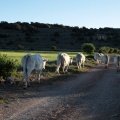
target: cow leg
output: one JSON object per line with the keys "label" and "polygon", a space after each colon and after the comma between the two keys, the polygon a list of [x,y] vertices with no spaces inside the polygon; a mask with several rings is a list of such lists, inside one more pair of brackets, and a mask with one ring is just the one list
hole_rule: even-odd
{"label": "cow leg", "polygon": [[105,68],[108,68],[108,64],[106,64]]}
{"label": "cow leg", "polygon": [[29,85],[29,78],[27,74],[26,76],[26,80],[25,80],[23,88],[26,89],[27,89],[27,85]]}
{"label": "cow leg", "polygon": [[65,66],[63,66],[63,73],[65,73]]}
{"label": "cow leg", "polygon": [[81,61],[79,64],[79,68],[81,69]]}
{"label": "cow leg", "polygon": [[65,68],[65,72],[67,72],[69,67],[70,66],[66,66]]}
{"label": "cow leg", "polygon": [[77,67],[79,70],[79,63],[77,61]]}
{"label": "cow leg", "polygon": [[79,67],[81,70],[81,60],[79,63]]}
{"label": "cow leg", "polygon": [[83,65],[84,68],[84,62],[82,63]]}
{"label": "cow leg", "polygon": [[117,65],[117,72],[119,72],[119,69]]}
{"label": "cow leg", "polygon": [[38,71],[37,76],[38,82],[40,83],[41,71],[42,70]]}
{"label": "cow leg", "polygon": [[25,77],[26,76],[24,72],[23,73],[22,78],[18,86],[22,85],[24,81]]}
{"label": "cow leg", "polygon": [[57,67],[55,72],[59,74],[59,72],[60,66]]}
{"label": "cow leg", "polygon": [[100,63],[98,59],[97,58],[97,63],[99,66]]}
{"label": "cow leg", "polygon": [[103,66],[104,62],[102,61],[100,62],[101,68]]}
{"label": "cow leg", "polygon": [[28,79],[27,84],[28,82],[28,87],[32,86],[30,84],[29,76]]}

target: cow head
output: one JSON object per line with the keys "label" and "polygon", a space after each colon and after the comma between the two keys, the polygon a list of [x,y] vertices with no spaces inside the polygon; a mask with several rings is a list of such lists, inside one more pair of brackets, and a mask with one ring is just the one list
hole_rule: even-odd
{"label": "cow head", "polygon": [[45,69],[46,63],[48,60],[45,58],[43,58],[43,69]]}
{"label": "cow head", "polygon": [[72,64],[73,60],[72,56],[71,58],[70,56],[70,64]]}

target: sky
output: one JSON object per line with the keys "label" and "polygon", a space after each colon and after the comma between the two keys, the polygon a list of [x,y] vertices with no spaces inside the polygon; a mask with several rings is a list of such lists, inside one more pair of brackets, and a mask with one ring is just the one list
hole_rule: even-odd
{"label": "sky", "polygon": [[35,22],[53,24],[60,24],[75,27],[73,26],[92,28],[100,28],[109,27],[116,28],[120,28],[120,0],[0,0],[0,22],[3,21],[7,21],[8,23],[12,23],[20,21],[21,22]]}

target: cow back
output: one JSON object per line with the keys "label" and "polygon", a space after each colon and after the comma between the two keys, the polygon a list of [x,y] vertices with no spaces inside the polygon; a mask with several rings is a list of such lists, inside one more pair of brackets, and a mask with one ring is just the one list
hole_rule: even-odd
{"label": "cow back", "polygon": [[66,53],[62,53],[64,54],[61,54],[61,66],[67,66],[68,65],[70,61],[70,58]]}
{"label": "cow back", "polygon": [[65,66],[69,65],[70,61],[70,59],[69,55],[65,53],[62,53],[58,55],[57,58],[57,66]]}
{"label": "cow back", "polygon": [[43,61],[42,57],[38,54],[35,54],[34,56],[33,54],[34,64],[35,62],[34,69],[39,70],[39,69],[43,69]]}

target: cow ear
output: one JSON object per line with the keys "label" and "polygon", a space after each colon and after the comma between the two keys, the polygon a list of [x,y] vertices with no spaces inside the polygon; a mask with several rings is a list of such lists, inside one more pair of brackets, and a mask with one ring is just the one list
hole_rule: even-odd
{"label": "cow ear", "polygon": [[49,60],[46,59],[44,59],[42,60],[47,62]]}

